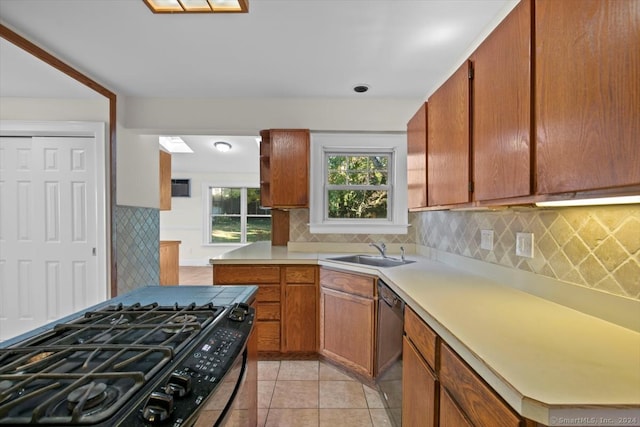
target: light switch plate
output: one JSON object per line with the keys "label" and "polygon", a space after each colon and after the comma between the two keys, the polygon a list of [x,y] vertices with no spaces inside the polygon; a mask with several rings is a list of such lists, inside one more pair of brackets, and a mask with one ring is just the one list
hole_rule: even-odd
{"label": "light switch plate", "polygon": [[493,250],[493,241],[494,231],[492,230],[481,230],[481,237],[480,248],[482,249],[489,250]]}
{"label": "light switch plate", "polygon": [[516,255],[521,257],[534,258],[534,237],[533,233],[525,233],[518,232],[516,235]]}

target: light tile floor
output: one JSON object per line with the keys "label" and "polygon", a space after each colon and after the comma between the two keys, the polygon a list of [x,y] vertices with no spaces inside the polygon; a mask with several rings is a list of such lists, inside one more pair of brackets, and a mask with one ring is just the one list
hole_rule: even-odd
{"label": "light tile floor", "polygon": [[342,372],[338,369],[322,361],[258,361],[258,427],[332,427],[336,426],[357,427],[379,427],[391,425],[377,391]]}

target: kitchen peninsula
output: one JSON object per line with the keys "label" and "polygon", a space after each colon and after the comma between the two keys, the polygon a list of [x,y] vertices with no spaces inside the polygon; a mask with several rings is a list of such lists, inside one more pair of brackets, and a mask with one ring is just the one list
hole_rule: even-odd
{"label": "kitchen peninsula", "polygon": [[[597,317],[521,290],[527,280],[547,280],[539,276],[513,275],[509,280],[495,275],[491,265],[476,273],[470,273],[463,258],[448,260],[426,249],[418,248],[419,256],[409,256],[415,263],[393,268],[377,268],[332,261],[327,258],[335,256],[323,247],[321,252],[295,252],[260,241],[210,260],[212,266],[252,264],[311,265],[351,272],[375,275],[387,283],[446,345],[456,353],[503,400],[521,417],[545,425],[572,425],[569,420],[584,417],[585,420],[602,418],[601,425],[607,425],[606,419],[622,420],[618,425],[640,425],[640,329],[633,313],[639,313],[638,302],[620,298],[617,311],[629,313],[626,320],[616,321],[624,326]],[[600,425],[595,422],[584,425]]]}

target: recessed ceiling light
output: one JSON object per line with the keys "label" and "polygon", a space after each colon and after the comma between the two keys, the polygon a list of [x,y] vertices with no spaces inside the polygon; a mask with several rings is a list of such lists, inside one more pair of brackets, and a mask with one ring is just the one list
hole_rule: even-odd
{"label": "recessed ceiling light", "polygon": [[365,84],[359,84],[361,85],[357,85],[352,89],[357,93],[363,93],[368,91],[369,90],[369,86]]}
{"label": "recessed ceiling light", "polygon": [[223,152],[228,152],[232,147],[230,143],[222,141],[218,141],[214,143],[214,146],[218,151]]}
{"label": "recessed ceiling light", "polygon": [[171,153],[193,153],[193,151],[184,141],[181,137],[175,136],[159,136],[159,142],[161,146]]}

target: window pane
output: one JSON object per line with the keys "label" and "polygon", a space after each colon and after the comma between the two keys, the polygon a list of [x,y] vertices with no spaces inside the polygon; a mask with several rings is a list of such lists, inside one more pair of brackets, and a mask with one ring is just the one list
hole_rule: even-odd
{"label": "window pane", "polygon": [[212,216],[211,221],[211,227],[212,233],[210,243],[237,243],[241,242],[241,218],[238,216]]}
{"label": "window pane", "polygon": [[247,188],[247,215],[270,215],[270,209],[262,209],[260,206],[260,188]]}
{"label": "window pane", "polygon": [[211,214],[232,214],[239,215],[241,212],[241,189],[237,188],[211,188],[212,195],[211,199],[212,201]]}
{"label": "window pane", "polygon": [[386,185],[387,183],[387,173],[385,170],[384,172],[380,171],[374,171],[369,173],[369,184],[372,185]]}
{"label": "window pane", "polygon": [[247,216],[247,242],[266,241],[271,240],[271,217],[255,217]]}
{"label": "window pane", "polygon": [[329,184],[334,185],[342,185],[346,184],[347,180],[347,176],[345,172],[343,171],[334,171],[329,173]]}
{"label": "window pane", "polygon": [[328,218],[359,219],[387,219],[387,191],[375,190],[328,190],[328,197],[329,206],[328,213]]}
{"label": "window pane", "polygon": [[331,170],[336,170],[334,171],[340,170],[344,171],[347,167],[347,157],[343,156],[330,156],[332,155],[328,156],[328,169]]}

